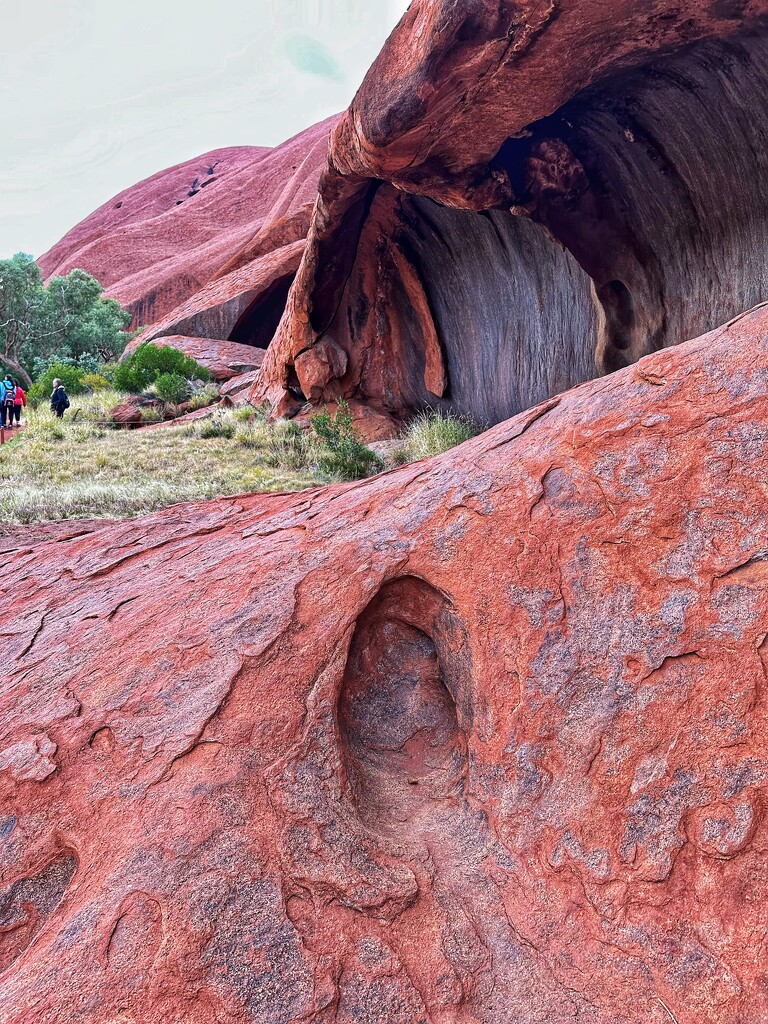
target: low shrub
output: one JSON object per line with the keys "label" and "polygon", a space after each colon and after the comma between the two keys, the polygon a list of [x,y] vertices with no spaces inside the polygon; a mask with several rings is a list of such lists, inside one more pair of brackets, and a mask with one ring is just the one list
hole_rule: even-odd
{"label": "low shrub", "polygon": [[188,396],[190,391],[188,382],[184,377],[177,373],[163,373],[154,380],[154,389],[159,398],[165,402],[174,405],[180,405]]}
{"label": "low shrub", "polygon": [[157,346],[148,342],[139,346],[135,352],[118,364],[114,372],[114,385],[119,390],[127,392],[142,392],[161,376],[174,374],[182,377],[186,380],[195,379],[205,382],[210,381],[210,374],[208,370],[178,350],[168,346]]}
{"label": "low shrub", "polygon": [[314,448],[312,440],[300,426],[294,422],[288,421],[278,421],[269,429],[265,459],[266,464],[271,467],[289,470],[308,469],[313,462]]}
{"label": "low shrub", "polygon": [[164,421],[165,417],[161,409],[156,406],[150,405],[141,407],[142,421],[145,424],[150,424]]}
{"label": "low shrub", "polygon": [[193,392],[189,399],[188,404],[189,411],[195,411],[199,409],[206,408],[216,402],[219,398],[219,389],[215,384],[209,383]]}
{"label": "low shrub", "polygon": [[203,420],[199,428],[196,432],[199,437],[203,439],[219,438],[232,439],[235,433],[235,424],[230,418],[223,416],[214,416],[209,419]]}
{"label": "low shrub", "polygon": [[81,383],[84,390],[91,393],[109,390],[111,386],[110,382],[106,377],[99,373],[92,373],[90,372],[83,375]]}
{"label": "low shrub", "polygon": [[261,407],[255,407],[248,404],[236,408],[233,412],[234,418],[239,422],[266,422],[267,410]]}
{"label": "low shrub", "polygon": [[34,407],[49,399],[53,389],[53,380],[58,378],[64,386],[67,394],[71,396],[79,394],[84,390],[83,380],[85,375],[78,367],[61,363],[53,363],[48,365],[40,378],[34,382],[27,394],[29,403]]}
{"label": "low shrub", "polygon": [[311,417],[310,423],[315,434],[322,443],[317,460],[320,470],[330,476],[348,480],[360,479],[383,468],[383,462],[379,456],[359,440],[352,425],[352,416],[346,402],[339,401],[337,411],[332,416],[326,407],[322,412]]}

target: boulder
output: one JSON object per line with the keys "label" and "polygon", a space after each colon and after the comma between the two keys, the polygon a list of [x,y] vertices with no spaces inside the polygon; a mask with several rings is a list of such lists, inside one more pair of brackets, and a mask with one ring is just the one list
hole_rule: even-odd
{"label": "boulder", "polygon": [[141,408],[132,401],[126,401],[117,405],[110,411],[109,415],[110,421],[119,426],[123,426],[138,425],[142,423],[143,419]]}
{"label": "boulder", "polygon": [[363,481],[295,494],[247,495],[175,507],[145,518],[30,539],[22,529],[2,536],[16,585],[0,594],[6,660],[0,693],[0,1018],[10,1024],[102,1024],[107,1021],[265,1024],[444,1021],[621,1024],[735,1024],[768,1020],[765,948],[768,619],[767,310],[761,309],[722,329],[534,407],[445,455]]}
{"label": "boulder", "polygon": [[237,405],[247,403],[250,391],[258,375],[258,371],[253,371],[244,373],[232,378],[223,385],[220,389],[220,395],[225,404]]}

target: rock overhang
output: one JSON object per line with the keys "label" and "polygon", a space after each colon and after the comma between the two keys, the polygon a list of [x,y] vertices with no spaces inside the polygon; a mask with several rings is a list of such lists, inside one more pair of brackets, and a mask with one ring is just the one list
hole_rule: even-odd
{"label": "rock overhang", "polygon": [[[428,405],[469,414],[482,424],[493,423],[579,382],[717,326],[766,296],[765,211],[766,113],[759,97],[765,94],[766,16],[764,4],[615,5],[610,21],[602,4],[465,5],[412,3],[334,134],[302,266],[254,395],[290,414],[304,397],[316,402],[351,396],[401,420]],[[321,339],[327,352],[318,364],[312,350]],[[329,361],[329,346],[343,354]]]}

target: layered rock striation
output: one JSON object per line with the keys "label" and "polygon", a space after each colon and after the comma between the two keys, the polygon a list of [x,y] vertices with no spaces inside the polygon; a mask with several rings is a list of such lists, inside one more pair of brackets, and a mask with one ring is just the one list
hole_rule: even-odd
{"label": "layered rock striation", "polygon": [[6,659],[0,704],[0,1017],[9,1024],[206,1022],[428,1022],[644,1024],[736,1024],[768,1018],[763,942],[768,891],[765,858],[768,475],[768,314],[762,309],[694,342],[662,352],[531,409],[451,453],[362,482],[294,495],[244,496],[174,508],[131,522],[5,532],[1,545],[18,585],[0,596]]}

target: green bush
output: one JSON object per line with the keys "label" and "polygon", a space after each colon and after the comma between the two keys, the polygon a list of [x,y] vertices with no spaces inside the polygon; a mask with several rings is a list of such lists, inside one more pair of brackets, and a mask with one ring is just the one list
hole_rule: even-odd
{"label": "green bush", "polygon": [[108,379],[101,374],[88,372],[83,375],[81,383],[84,390],[92,393],[95,392],[110,390],[111,385]]}
{"label": "green bush", "polygon": [[119,364],[114,371],[114,385],[118,390],[133,393],[142,393],[162,375],[178,375],[186,380],[195,379],[205,382],[210,381],[210,374],[208,370],[178,350],[168,346],[157,346],[149,342],[140,345],[134,353]]}
{"label": "green bush", "polygon": [[189,396],[189,385],[186,379],[178,373],[163,373],[154,381],[154,389],[159,398],[168,403],[174,405],[179,405]]}
{"label": "green bush", "polygon": [[310,423],[315,434],[323,444],[318,457],[318,465],[322,472],[332,476],[347,480],[359,479],[383,468],[383,462],[378,455],[359,441],[352,425],[352,416],[346,402],[339,401],[336,413],[332,416],[326,407],[322,412],[311,417]]}
{"label": "green bush", "polygon": [[33,408],[49,399],[53,389],[53,380],[59,378],[69,396],[80,394],[84,389],[83,382],[85,375],[78,367],[61,363],[54,363],[47,366],[41,377],[30,388],[27,397]]}

